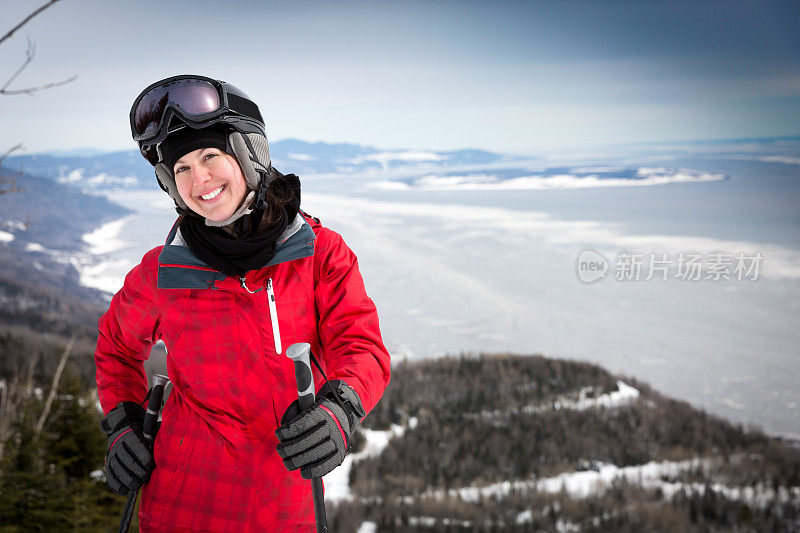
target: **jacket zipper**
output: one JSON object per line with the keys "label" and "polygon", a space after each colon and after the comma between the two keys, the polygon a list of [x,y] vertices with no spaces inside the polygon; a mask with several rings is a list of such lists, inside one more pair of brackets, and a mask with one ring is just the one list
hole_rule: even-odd
{"label": "jacket zipper", "polygon": [[[273,287],[272,279],[269,278],[266,286],[268,298],[268,303],[276,353],[280,356],[282,349],[279,326],[275,297]],[[254,291],[249,289],[246,284],[246,279],[244,275],[239,278],[242,286],[249,294],[255,294],[261,291],[263,289],[258,289]]]}
{"label": "jacket zipper", "polygon": [[280,333],[277,312],[275,297],[272,280],[270,277],[267,282],[267,288],[268,302],[272,326],[276,352],[279,356],[281,354],[282,350]]}

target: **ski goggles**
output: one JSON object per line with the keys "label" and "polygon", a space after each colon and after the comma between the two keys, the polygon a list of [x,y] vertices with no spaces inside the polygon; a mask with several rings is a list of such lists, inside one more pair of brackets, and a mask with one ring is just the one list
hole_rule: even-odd
{"label": "ski goggles", "polygon": [[140,146],[143,155],[154,165],[159,161],[156,147],[169,133],[173,116],[177,116],[184,126],[200,128],[223,122],[236,126],[238,117],[255,120],[263,126],[263,120],[257,106],[243,93],[231,85],[211,78],[191,75],[182,75],[168,78],[157,82],[147,87],[134,101],[130,114],[130,125],[133,138]]}

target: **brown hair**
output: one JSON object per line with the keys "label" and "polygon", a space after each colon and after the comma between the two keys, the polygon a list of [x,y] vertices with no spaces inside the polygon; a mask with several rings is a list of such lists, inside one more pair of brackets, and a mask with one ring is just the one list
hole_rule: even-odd
{"label": "brown hair", "polygon": [[266,190],[265,199],[267,206],[264,215],[259,224],[259,229],[264,229],[280,222],[287,205],[291,203],[295,193],[290,185],[283,175],[270,165],[270,183]]}

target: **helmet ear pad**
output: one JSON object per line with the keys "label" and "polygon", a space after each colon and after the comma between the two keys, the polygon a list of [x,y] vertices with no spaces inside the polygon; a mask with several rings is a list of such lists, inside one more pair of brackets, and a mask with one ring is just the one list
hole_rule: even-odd
{"label": "helmet ear pad", "polygon": [[[268,142],[264,135],[256,133],[243,134],[233,129],[228,137],[228,143],[241,169],[249,190],[254,191],[258,188],[262,174],[270,180],[273,174],[270,170],[271,166]],[[179,194],[172,169],[169,169],[163,161],[159,161],[155,166],[156,178],[174,201],[177,207],[183,210],[189,209]]]}
{"label": "helmet ear pad", "polygon": [[171,169],[169,169],[163,161],[159,161],[155,166],[155,170],[156,176],[163,189],[165,189],[169,195],[174,201],[177,207],[183,210],[187,210],[188,207],[181,197],[178,191],[173,173]]}
{"label": "helmet ear pad", "polygon": [[262,175],[270,176],[270,170],[271,164],[267,139],[265,136],[257,133],[252,133],[242,134],[234,129],[229,135],[228,142],[233,151],[251,191],[258,188]]}

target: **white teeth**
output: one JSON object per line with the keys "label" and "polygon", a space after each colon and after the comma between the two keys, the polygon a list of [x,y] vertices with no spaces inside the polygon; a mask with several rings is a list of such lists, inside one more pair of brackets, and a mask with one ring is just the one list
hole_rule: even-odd
{"label": "white teeth", "polygon": [[224,189],[221,185],[220,187],[209,193],[201,196],[202,199],[207,200],[213,199],[215,197]]}

